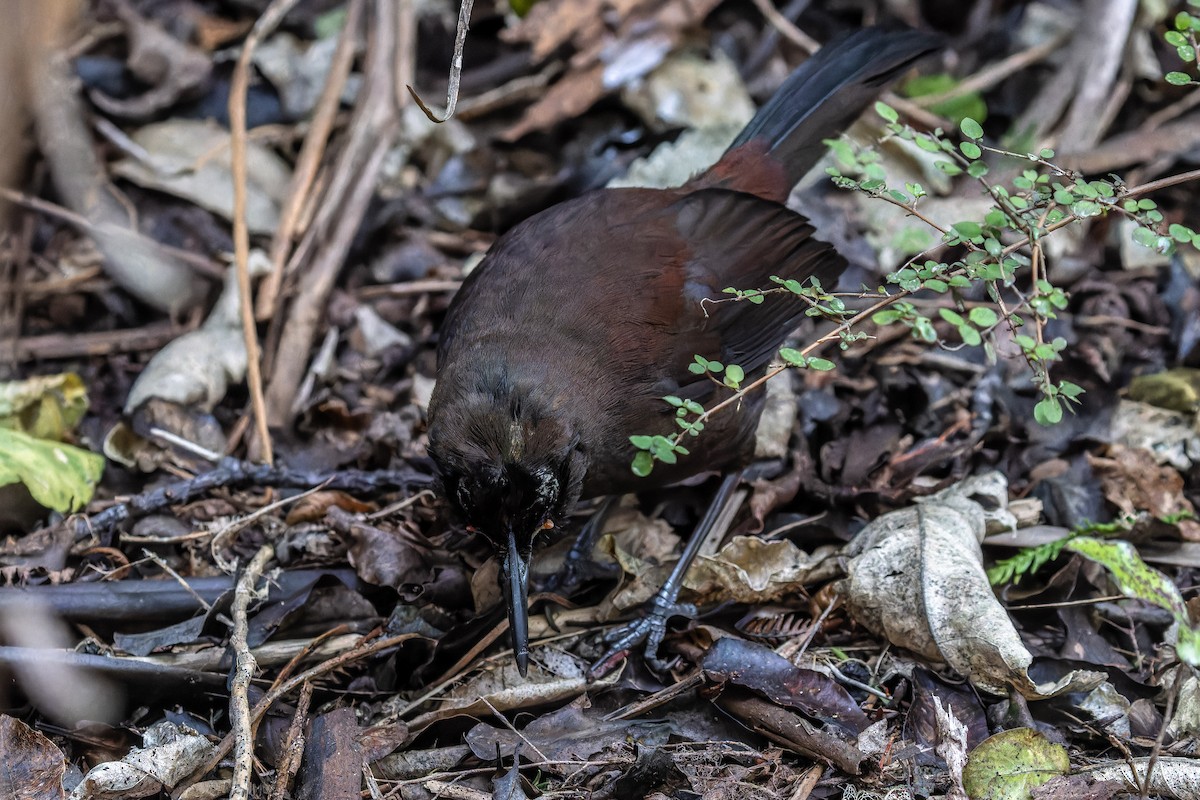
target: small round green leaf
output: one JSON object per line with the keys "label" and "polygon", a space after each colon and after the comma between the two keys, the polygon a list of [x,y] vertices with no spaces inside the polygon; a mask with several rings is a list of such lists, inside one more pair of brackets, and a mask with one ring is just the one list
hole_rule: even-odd
{"label": "small round green leaf", "polygon": [[971,309],[968,315],[972,323],[982,328],[988,328],[996,324],[998,320],[998,315],[992,308],[984,306],[980,306]]}
{"label": "small round green leaf", "polygon": [[1037,403],[1034,409],[1034,418],[1039,424],[1047,426],[1056,424],[1061,421],[1063,414],[1063,410],[1060,401],[1055,397],[1046,397]]}
{"label": "small round green leaf", "polygon": [[779,356],[786,363],[791,366],[800,367],[806,366],[804,355],[799,351],[792,348],[782,348],[779,352]]}
{"label": "small round green leaf", "polygon": [[983,134],[983,128],[973,119],[966,117],[960,122],[960,129],[964,136],[974,140],[982,139]]}

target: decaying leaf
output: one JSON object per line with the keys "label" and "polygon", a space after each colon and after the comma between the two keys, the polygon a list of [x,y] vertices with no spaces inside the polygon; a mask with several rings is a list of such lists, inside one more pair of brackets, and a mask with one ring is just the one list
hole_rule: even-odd
{"label": "decaying leaf", "polygon": [[87,391],[81,378],[75,372],[53,375],[37,376],[18,381],[0,383],[0,427],[19,430],[38,438],[60,441],[78,425],[88,407]]}
{"label": "decaying leaf", "polygon": [[5,769],[0,772],[0,795],[9,798],[40,798],[44,800],[54,800],[65,796],[63,782],[67,769],[67,762],[62,752],[46,736],[14,718],[5,715],[0,717],[0,753],[4,753]]}
{"label": "decaying leaf", "polygon": [[[133,415],[145,409],[148,418],[138,419],[136,430],[141,431],[151,427],[160,427],[196,441],[188,432],[206,427],[209,412],[224,398],[230,384],[241,382],[247,368],[246,350],[239,312],[239,294],[235,271],[231,269],[226,275],[224,291],[209,316],[199,328],[182,335],[161,349],[141,373],[126,397],[125,414]],[[147,463],[153,466],[157,459],[146,457],[147,442],[134,434],[126,422],[120,422],[106,435],[105,452],[110,458],[131,467]],[[264,257],[251,255],[250,268],[251,276],[262,275],[269,268]]]}
{"label": "decaying leaf", "polygon": [[1194,463],[1200,463],[1200,423],[1195,415],[1181,413],[1145,403],[1123,400],[1118,405],[1111,422],[1111,441],[1133,448],[1142,448],[1151,452],[1159,463],[1168,464],[1182,471],[1188,470]]}
{"label": "decaying leaf", "polygon": [[963,772],[963,784],[969,796],[975,800],[1022,800],[1029,797],[1030,790],[1057,776],[1066,774],[1071,769],[1066,748],[1048,741],[1041,733],[1029,728],[1018,728],[1003,731],[987,739],[971,752]]}
{"label": "decaying leaf", "polygon": [[[1175,468],[1158,462],[1148,450],[1112,444],[1103,456],[1087,453],[1088,461],[1100,481],[1106,499],[1123,513],[1130,516],[1145,512],[1159,519],[1194,516],[1194,508],[1184,494],[1184,479]],[[1200,523],[1193,519],[1180,519],[1178,526],[1183,537],[1192,541],[1200,540]]]}
{"label": "decaying leaf", "polygon": [[120,761],[102,763],[91,769],[71,794],[72,800],[96,800],[145,797],[171,787],[196,770],[210,755],[215,746],[204,736],[188,728],[169,722],[160,722],[150,727],[143,735],[144,747],[133,749]]}
{"label": "decaying leaf", "polygon": [[687,31],[699,25],[717,4],[715,0],[546,0],[535,5],[526,18],[504,35],[507,40],[532,44],[532,59],[540,62],[569,41],[575,49],[568,72],[538,100],[528,107],[520,120],[502,134],[504,139],[514,141],[532,131],[544,129],[580,115],[602,97],[646,75],[659,65]]}
{"label": "decaying leaf", "polygon": [[1026,671],[1034,659],[992,591],[983,567],[980,544],[990,524],[1011,528],[1014,519],[1007,509],[1007,481],[999,472],[972,477],[920,501],[916,506],[887,514],[868,525],[846,549],[852,557],[847,566],[849,577],[840,587],[852,612],[861,623],[894,643],[935,661],[945,661],[979,688],[1002,695],[1012,686],[1028,697],[1043,697],[1094,687],[1104,678],[1101,673],[1074,672],[1054,684],[1035,685]]}
{"label": "decaying leaf", "polygon": [[[132,139],[150,155],[150,161],[127,158],[113,165],[113,173],[146,188],[158,190],[192,202],[227,219],[231,219],[233,212],[233,182],[230,163],[231,153],[229,132],[212,122],[174,118],[144,126],[132,135]],[[246,142],[246,223],[252,234],[268,234],[274,232],[290,181],[290,167],[269,148],[252,139]]]}

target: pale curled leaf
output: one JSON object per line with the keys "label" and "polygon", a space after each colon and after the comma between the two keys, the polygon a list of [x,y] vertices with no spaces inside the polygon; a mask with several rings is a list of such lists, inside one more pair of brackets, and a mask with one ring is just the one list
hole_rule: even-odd
{"label": "pale curled leaf", "polygon": [[[126,398],[125,413],[131,413],[153,397],[187,407],[209,412],[224,398],[228,385],[242,380],[246,370],[246,351],[238,308],[239,294],[234,270],[230,270],[226,276],[224,291],[210,315],[199,329],[184,334],[160,350],[141,373]],[[265,259],[252,257],[249,262],[252,278],[263,274],[270,268]]]}
{"label": "pale curled leaf", "polygon": [[[233,218],[233,180],[231,171],[230,132],[210,121],[171,119],[144,126],[133,134],[132,139],[150,155],[148,160],[125,158],[113,166],[113,173],[146,188],[156,189],[192,202],[227,219]],[[278,226],[280,209],[286,197],[290,181],[290,169],[286,162],[267,146],[254,140],[247,143],[247,224],[253,234],[271,234]]]}
{"label": "pale curled leaf", "polygon": [[76,787],[71,796],[72,800],[143,797],[156,794],[166,787],[172,787],[197,769],[209,756],[215,747],[207,738],[188,728],[168,722],[160,722],[148,729],[143,736],[144,747],[132,749],[121,761],[106,762],[93,767]]}
{"label": "pale curled leaf", "polygon": [[1011,525],[1012,517],[1007,510],[1007,485],[1003,476],[995,472],[973,477],[921,501],[917,506],[899,510],[874,520],[849,545],[848,579],[841,586],[849,607],[858,620],[893,643],[935,661],[944,661],[985,691],[1004,695],[1010,686],[1030,697],[1043,697],[1094,686],[1103,676],[1091,673],[1072,673],[1056,684],[1035,685],[1026,672],[1033,659],[991,589],[983,568],[980,544],[990,521]]}

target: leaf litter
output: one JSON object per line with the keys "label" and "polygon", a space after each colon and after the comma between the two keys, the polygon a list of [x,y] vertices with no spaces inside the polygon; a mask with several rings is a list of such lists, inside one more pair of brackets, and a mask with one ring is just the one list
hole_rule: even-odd
{"label": "leaf litter", "polygon": [[[1040,427],[1018,340],[1000,326],[985,333],[995,358],[957,344],[961,329],[932,311],[939,350],[883,327],[837,356],[837,372],[803,371],[748,505],[689,574],[687,599],[702,615],[674,625],[663,646],[672,668],[655,674],[634,653],[622,670],[595,681],[585,667],[603,648],[599,634],[657,588],[707,497],[697,485],[644,494],[614,515],[579,586],[545,582],[533,592],[534,662],[527,682],[513,668],[487,547],[448,516],[433,492],[423,433],[436,334],[450,296],[494,236],[540,208],[611,181],[677,183],[704,167],[801,55],[752,8],[729,3],[540,0],[521,18],[502,3],[477,3],[462,73],[463,117],[431,131],[419,117],[372,118],[405,73],[423,94],[440,92],[454,34],[454,14],[425,5],[357,4],[371,19],[345,81],[321,93],[346,14],[300,3],[264,43],[247,86],[251,134],[241,143],[229,131],[230,55],[263,9],[183,3],[84,3],[85,26],[61,29],[86,102],[47,104],[63,87],[47,81],[31,106],[37,167],[10,185],[0,333],[16,359],[3,370],[0,465],[7,464],[0,565],[7,665],[48,665],[122,687],[104,719],[79,713],[96,683],[50,678],[71,703],[0,716],[14,790],[45,796],[225,792],[251,771],[226,714],[255,719],[262,793],[426,797],[451,790],[511,796],[882,796],[900,787],[921,795],[1110,797],[1121,791],[1195,797],[1198,711],[1194,635],[1196,448],[1196,255],[1185,248],[1147,258],[1127,226],[1097,221],[1048,245],[1055,280],[1070,296],[1047,332],[1068,342],[1058,376],[1088,390],[1059,426]],[[995,50],[962,48],[939,97],[976,76],[961,108],[986,108],[988,132],[1023,122],[1080,165],[1137,172],[1130,182],[1181,171],[1182,149],[1163,145],[1151,129],[1190,121],[1189,100],[1158,77],[1170,54],[1148,46],[1172,20],[1123,5],[1107,30],[1078,25],[1082,4],[1030,4],[1013,29],[995,11],[949,22],[906,2],[888,4],[905,19],[991,38]],[[258,305],[263,363],[297,389],[270,399],[276,467],[253,468],[240,458],[258,452],[242,376],[247,352],[235,296],[215,301],[232,251],[232,147],[246,146],[247,223],[255,245],[271,249],[278,306]],[[851,256],[850,290],[877,285],[903,255],[930,246],[917,219],[809,179],[796,198]],[[939,173],[926,152],[889,145],[887,158],[932,192],[923,209],[932,218],[977,216],[978,185]],[[75,627],[54,651],[31,651],[17,601],[33,600]],[[994,591],[986,578],[1002,537],[1027,547],[1019,582]],[[272,563],[241,612],[227,563],[245,564],[267,545]],[[1154,195],[1169,224],[1196,226],[1195,196],[1177,185]],[[814,6],[794,23],[823,41],[849,23]],[[319,334],[297,349],[280,330],[298,320]],[[311,182],[291,177],[303,147],[318,158]],[[4,45],[31,66],[38,52],[18,34]],[[242,691],[226,682],[252,658]],[[967,295],[960,321],[989,298]],[[930,293],[915,300],[931,311],[947,300]],[[30,29],[21,9],[6,36]],[[49,446],[49,461],[21,456]],[[574,532],[591,509],[562,524]]]}

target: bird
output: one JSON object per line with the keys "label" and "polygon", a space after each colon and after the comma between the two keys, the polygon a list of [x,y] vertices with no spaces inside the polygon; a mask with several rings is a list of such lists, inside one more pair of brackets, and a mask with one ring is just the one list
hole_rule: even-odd
{"label": "bird", "polygon": [[[833,286],[846,264],[830,245],[820,240],[808,220],[784,205],[792,188],[826,151],[824,140],[839,135],[891,81],[939,45],[938,37],[914,30],[864,28],[830,42],[798,67],[754,116],[716,163],[676,189],[610,188],[594,190],[536,213],[500,236],[456,292],[439,331],[435,385],[427,411],[428,450],[447,502],[465,524],[488,539],[495,548],[516,663],[523,677],[528,670],[528,572],[535,539],[557,528],[578,500],[662,487],[704,472],[738,470],[751,459],[763,393],[750,394],[736,409],[712,416],[702,436],[689,440],[688,453],[640,478],[630,467],[637,452],[630,435],[674,433],[676,412],[663,398],[669,395],[710,407],[722,398],[717,382],[690,369],[696,356],[742,367],[748,379],[762,375],[807,306],[774,293],[760,303],[708,303],[728,287],[770,289],[772,276]],[[663,618],[679,591],[677,585],[652,603],[652,613]]]}

